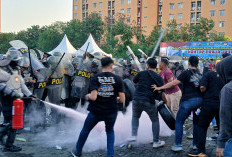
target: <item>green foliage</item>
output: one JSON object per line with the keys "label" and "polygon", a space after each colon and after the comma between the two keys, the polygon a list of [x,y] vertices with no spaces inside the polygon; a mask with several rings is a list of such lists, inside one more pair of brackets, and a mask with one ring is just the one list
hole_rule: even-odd
{"label": "green foliage", "polygon": [[[126,18],[121,15],[113,22],[108,19],[109,23],[104,24],[101,18],[98,14],[91,14],[86,18],[82,21],[72,20],[66,23],[62,22],[57,22],[49,26],[40,27],[36,25],[29,28],[21,31],[16,34],[12,33],[4,33],[0,34],[0,52],[5,53],[10,47],[9,42],[16,39],[24,41],[29,47],[33,49],[37,48],[45,52],[51,51],[53,49],[59,44],[65,34],[67,35],[70,41],[75,48],[80,48],[84,43],[87,39],[90,33],[91,33],[98,44],[106,53],[111,53],[114,57],[121,58],[125,58],[128,56],[126,55],[127,47],[125,46],[130,46],[131,48],[137,56],[141,55],[138,49],[140,49],[150,56],[156,44],[161,33],[160,28],[156,26],[151,33],[147,36],[145,36],[143,30],[139,29],[136,24],[132,25],[128,25],[125,21]],[[166,34],[162,40],[164,42],[172,42],[195,41],[231,41],[231,38],[223,34],[214,31],[214,21],[204,18],[202,18],[198,23],[193,25],[187,24],[184,25],[179,29],[176,20],[168,21]]]}
{"label": "green foliage", "polygon": [[3,54],[7,52],[7,51],[10,47],[10,46],[9,42],[13,40],[14,40],[15,36],[15,34],[13,33],[1,33],[0,36],[0,53]]}
{"label": "green foliage", "polygon": [[46,28],[46,30],[41,33],[38,40],[38,49],[43,50],[41,51],[47,52],[53,50],[57,45],[58,47],[58,45],[62,39],[64,34],[63,33],[61,29],[56,24],[51,26],[50,26]]}

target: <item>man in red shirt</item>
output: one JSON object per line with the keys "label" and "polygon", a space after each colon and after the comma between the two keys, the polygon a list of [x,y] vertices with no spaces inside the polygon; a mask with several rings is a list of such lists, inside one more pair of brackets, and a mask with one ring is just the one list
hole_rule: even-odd
{"label": "man in red shirt", "polygon": [[[167,95],[167,104],[171,109],[175,116],[176,116],[177,113],[179,109],[179,105],[182,94],[180,89],[178,85],[175,86],[165,90]],[[159,66],[159,67],[161,71],[159,74],[163,79],[164,80],[164,84],[168,84],[166,83],[171,82],[176,79],[174,77],[174,76],[170,69],[168,68],[169,62],[168,58],[164,57],[165,58],[162,58],[160,63]]]}

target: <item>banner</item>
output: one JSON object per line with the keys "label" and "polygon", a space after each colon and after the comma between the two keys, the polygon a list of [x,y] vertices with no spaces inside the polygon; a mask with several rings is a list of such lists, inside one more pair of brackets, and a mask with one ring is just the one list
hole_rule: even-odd
{"label": "banner", "polygon": [[160,56],[168,56],[166,57],[173,56],[178,56],[182,57],[182,59],[186,60],[191,56],[198,56],[200,60],[207,60],[209,59],[220,60],[223,53],[227,53],[232,54],[232,41],[203,41],[201,42],[162,42],[160,45]]}

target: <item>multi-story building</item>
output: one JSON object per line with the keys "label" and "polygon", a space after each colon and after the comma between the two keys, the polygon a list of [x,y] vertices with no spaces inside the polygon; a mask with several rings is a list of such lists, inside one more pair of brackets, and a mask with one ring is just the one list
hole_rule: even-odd
{"label": "multi-story building", "polygon": [[215,30],[221,33],[225,33],[227,35],[232,37],[232,20],[230,20],[230,15],[232,15],[232,0],[73,0],[73,19],[77,19],[81,20],[88,16],[89,14],[94,13],[98,13],[103,19],[106,22],[113,24],[117,15],[122,15],[122,20],[127,23],[132,25],[136,25],[144,30],[144,35],[149,35],[153,29],[155,25],[163,28],[167,27],[167,23],[171,20],[175,19],[178,25],[178,29],[186,23],[191,24],[195,24],[199,23],[201,17],[208,18],[214,20],[215,24]]}

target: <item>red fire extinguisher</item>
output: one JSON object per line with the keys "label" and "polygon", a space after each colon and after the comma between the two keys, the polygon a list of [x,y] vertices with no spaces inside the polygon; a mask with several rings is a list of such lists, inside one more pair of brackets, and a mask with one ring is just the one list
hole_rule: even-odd
{"label": "red fire extinguisher", "polygon": [[12,128],[15,129],[22,129],[23,127],[23,115],[24,101],[19,99],[13,101],[12,116]]}

